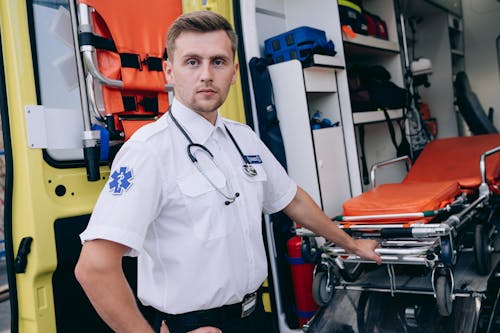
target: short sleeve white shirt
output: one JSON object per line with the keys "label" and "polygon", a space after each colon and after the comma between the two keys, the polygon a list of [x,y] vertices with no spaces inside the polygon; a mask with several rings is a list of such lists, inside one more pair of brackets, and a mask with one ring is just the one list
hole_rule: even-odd
{"label": "short sleeve white shirt", "polygon": [[[129,246],[131,255],[138,255],[138,296],[143,303],[166,313],[175,314],[212,308],[240,302],[247,293],[257,290],[267,276],[267,265],[261,227],[261,214],[278,212],[290,203],[297,191],[297,186],[287,175],[283,168],[254,132],[247,126],[218,116],[215,126],[174,99],[171,111],[193,142],[204,145],[214,157],[213,162],[208,154],[195,147],[190,150],[198,160],[201,173],[187,155],[188,141],[167,115],[136,132],[122,147],[114,160],[109,179],[98,200],[87,228],[80,236],[82,240],[105,239]],[[244,173],[242,157],[226,131],[226,125],[244,155],[250,156],[257,173],[253,178]],[[220,192],[228,196],[239,195],[231,205],[225,205],[226,199]]]}

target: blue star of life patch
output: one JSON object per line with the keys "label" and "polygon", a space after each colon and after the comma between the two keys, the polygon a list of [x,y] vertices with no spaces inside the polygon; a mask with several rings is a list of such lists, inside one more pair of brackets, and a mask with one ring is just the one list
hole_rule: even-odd
{"label": "blue star of life patch", "polygon": [[113,179],[109,182],[109,187],[112,194],[116,194],[121,195],[125,191],[126,191],[134,184],[130,181],[133,179],[133,174],[132,170],[127,167],[120,167],[118,171],[116,169],[109,178]]}

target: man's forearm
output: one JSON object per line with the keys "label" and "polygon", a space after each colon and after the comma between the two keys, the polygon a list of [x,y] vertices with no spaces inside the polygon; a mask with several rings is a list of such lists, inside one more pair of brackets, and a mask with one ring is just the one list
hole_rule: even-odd
{"label": "man's forearm", "polygon": [[335,223],[329,219],[319,207],[305,191],[299,187],[296,196],[288,206],[283,210],[287,215],[297,223],[306,228],[348,250],[354,250],[355,245],[352,238],[347,234],[337,227]]}
{"label": "man's forearm", "polygon": [[153,332],[152,328],[144,318],[137,307],[135,298],[125,278],[126,277],[110,279],[108,275],[87,283],[81,283],[92,304],[102,319],[116,332],[122,333],[135,332]]}
{"label": "man's forearm", "polygon": [[153,333],[153,330],[138,309],[135,298],[122,270],[121,261],[125,248],[118,244],[102,240],[95,240],[84,244],[80,258],[75,270],[75,274],[95,309],[104,321],[116,332],[123,333],[134,332],[141,332]]}

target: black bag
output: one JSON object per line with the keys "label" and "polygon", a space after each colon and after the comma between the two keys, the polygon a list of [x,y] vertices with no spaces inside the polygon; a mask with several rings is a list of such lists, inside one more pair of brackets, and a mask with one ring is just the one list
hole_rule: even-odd
{"label": "black bag", "polygon": [[[353,66],[348,72],[348,81],[350,93],[352,111],[357,112],[383,110],[391,139],[396,151],[397,156],[402,156],[406,155],[410,156],[411,152],[410,144],[407,139],[403,125],[399,123],[401,134],[401,142],[397,144],[395,129],[388,113],[386,109],[398,109],[408,107],[410,102],[410,94],[406,89],[399,87],[392,82],[390,74],[384,67],[380,66],[363,67],[357,66]],[[364,125],[358,126],[361,153],[360,155],[362,170],[363,184],[369,185],[369,178],[365,152],[364,137]]]}
{"label": "black bag", "polygon": [[274,102],[273,92],[271,79],[267,67],[270,63],[270,58],[258,58],[254,57],[250,60],[249,65],[256,106],[260,136],[262,140],[280,163],[285,169],[287,168],[285,151]]}
{"label": "black bag", "polygon": [[409,106],[410,95],[407,90],[398,86],[392,82],[390,74],[384,67],[376,65],[368,67],[354,66],[348,70],[348,79],[352,110],[355,112],[372,111],[379,109],[397,109]]}
{"label": "black bag", "polygon": [[[276,111],[271,79],[268,70],[268,65],[272,64],[272,59],[268,58],[257,58],[255,57],[250,60],[249,65],[253,88],[259,126],[260,137],[282,166],[286,169],[286,157],[283,142]],[[277,263],[277,268],[280,279],[281,301],[287,324],[291,327],[298,328],[298,319],[294,310],[293,285],[290,273],[289,265],[286,259],[287,254],[286,249],[287,240],[294,236],[294,222],[286,215],[281,211],[270,216],[273,223],[273,235],[276,247]]]}

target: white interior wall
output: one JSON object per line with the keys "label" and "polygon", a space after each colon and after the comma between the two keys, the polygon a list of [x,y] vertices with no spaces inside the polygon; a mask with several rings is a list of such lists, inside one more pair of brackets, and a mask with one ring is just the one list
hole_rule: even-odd
{"label": "white interior wall", "polygon": [[431,85],[429,88],[418,88],[423,102],[429,104],[431,111],[431,115],[437,119],[438,129],[438,138],[457,137],[458,133],[454,104],[453,83],[450,43],[448,29],[448,16],[446,12],[442,11],[434,14],[425,16],[418,28],[418,41],[415,46],[416,55],[430,59],[433,67],[433,73],[429,77],[429,81]]}
{"label": "white interior wall", "polygon": [[494,119],[495,127],[500,128],[500,72],[498,55],[497,50],[497,39],[500,35],[500,2],[496,0],[462,0],[464,25],[465,49],[465,63],[466,69],[472,88],[477,95],[483,107],[487,111],[489,107],[495,108]]}

